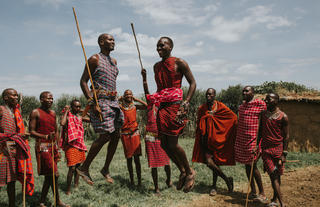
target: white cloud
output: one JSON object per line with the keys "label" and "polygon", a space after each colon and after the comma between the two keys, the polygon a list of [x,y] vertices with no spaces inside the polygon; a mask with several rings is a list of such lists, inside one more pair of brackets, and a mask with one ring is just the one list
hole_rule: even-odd
{"label": "white cloud", "polygon": [[73,94],[81,94],[81,90],[79,86],[79,79],[70,79],[70,77],[62,76],[57,76],[51,75],[53,76],[41,75],[30,75],[12,74],[0,77],[0,88],[6,88],[11,87],[16,89],[17,91],[27,95],[37,95],[44,90],[48,90],[52,92],[55,97],[59,96],[64,93]]}
{"label": "white cloud", "polygon": [[207,4],[204,8],[198,7],[198,2],[193,0],[174,0],[176,1],[168,0],[164,0],[160,1],[156,0],[122,0],[123,3],[132,7],[133,7],[136,13],[141,15],[148,16],[158,24],[188,24],[192,23],[194,25],[200,25],[211,15],[218,9],[218,4]]}
{"label": "white cloud", "polygon": [[[279,59],[279,63],[285,64],[288,67],[292,68],[306,67],[311,65],[320,64],[320,58],[299,58],[295,59],[287,58],[281,58],[283,59]],[[303,69],[305,68],[301,68]]]}
{"label": "white cloud", "polygon": [[239,41],[242,37],[246,33],[254,26],[261,24],[265,25],[270,30],[274,29],[278,27],[290,26],[293,24],[284,17],[280,16],[273,16],[269,14],[272,12],[272,7],[262,6],[258,6],[247,9],[248,15],[240,19],[234,19],[228,20],[221,16],[217,16],[212,19],[211,24],[212,28],[204,32],[205,34],[217,40],[230,43]]}
{"label": "white cloud", "polygon": [[129,81],[133,78],[130,78],[128,74],[122,74],[118,76],[117,79],[119,81]]}
{"label": "white cloud", "polygon": [[41,4],[43,6],[48,6],[46,5],[52,6],[56,8],[59,8],[60,5],[69,1],[70,0],[24,0],[25,3],[30,4]]}
{"label": "white cloud", "polygon": [[[112,28],[107,33],[114,35],[115,39],[115,53],[122,55],[134,55],[134,57],[138,57],[137,53],[136,44],[133,35],[122,31],[122,28]],[[201,53],[201,48],[196,48],[193,46],[189,46],[190,42],[190,35],[181,35],[174,34],[171,36],[174,41],[174,48],[172,53],[173,55],[182,56],[182,57],[195,55]],[[143,58],[158,57],[156,50],[156,44],[160,37],[153,37],[146,34],[136,33],[138,43],[142,59]],[[84,32],[83,43],[87,46],[97,46],[97,38],[101,33],[88,30]],[[80,43],[79,41],[75,41],[75,44],[79,45]]]}
{"label": "white cloud", "polygon": [[242,65],[235,70],[236,73],[241,74],[251,75],[262,74],[263,72],[259,70],[260,65],[252,64],[245,64],[243,65]]}
{"label": "white cloud", "polygon": [[232,63],[226,60],[222,59],[216,59],[212,60],[207,60],[201,61],[190,66],[192,71],[196,72],[207,73],[216,75],[225,74],[229,73],[230,69],[234,66],[234,63]]}

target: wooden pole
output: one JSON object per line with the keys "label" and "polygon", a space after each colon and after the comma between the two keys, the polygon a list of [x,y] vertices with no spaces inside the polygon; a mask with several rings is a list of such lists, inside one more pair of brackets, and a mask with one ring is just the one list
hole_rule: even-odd
{"label": "wooden pole", "polygon": [[76,14],[74,7],[72,7],[74,16],[76,23],[78,33],[79,37],[83,52],[85,59],[87,71],[88,72],[91,84],[94,97],[94,99],[96,103],[97,108],[99,111],[99,113],[100,121],[104,120],[102,118],[100,107],[98,101],[96,92],[93,82],[90,69],[89,66],[86,54],[83,43],[80,31],[79,25]]}
{"label": "wooden pole", "polygon": [[52,160],[53,178],[53,189],[54,203],[54,207],[56,207],[56,196],[55,181],[55,172],[54,163],[55,165],[54,156],[54,142],[52,138]]}
{"label": "wooden pole", "polygon": [[24,175],[23,190],[23,207],[26,207],[26,195],[25,197],[26,191],[26,160],[24,160]]}
{"label": "wooden pole", "polygon": [[254,160],[255,162],[254,156],[251,164],[251,167],[249,181],[247,191],[246,200],[245,207],[249,206],[248,205],[248,200],[250,188],[251,183],[252,179],[253,170]]}
{"label": "wooden pole", "polygon": [[141,68],[141,71],[143,69],[143,65],[142,64],[140,52],[136,36],[133,23],[131,23],[131,26],[135,41],[137,50],[138,51],[138,55]]}

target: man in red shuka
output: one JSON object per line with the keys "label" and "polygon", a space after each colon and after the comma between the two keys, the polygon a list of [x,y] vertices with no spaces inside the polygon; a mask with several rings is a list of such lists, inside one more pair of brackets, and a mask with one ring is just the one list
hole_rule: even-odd
{"label": "man in red shuka", "polygon": [[[33,110],[30,115],[29,129],[31,136],[36,137],[36,143],[35,147],[36,149],[37,167],[39,175],[44,175],[45,177],[42,189],[39,207],[45,207],[45,200],[47,196],[50,186],[53,190],[55,185],[56,199],[57,206],[65,207],[70,206],[65,204],[60,200],[58,184],[58,179],[59,175],[58,173],[57,164],[59,157],[58,148],[56,144],[59,135],[57,126],[56,121],[56,113],[50,109],[53,103],[53,96],[50,91],[45,91],[40,94],[40,100],[41,106],[38,108]],[[55,184],[53,186],[53,170],[54,172]]]}
{"label": "man in red shuka", "polygon": [[209,88],[206,92],[206,103],[201,105],[198,110],[196,136],[193,153],[192,161],[206,164],[212,171],[213,175],[213,185],[209,195],[214,196],[217,192],[216,184],[218,176],[219,176],[226,182],[229,192],[233,192],[233,178],[225,175],[219,166],[222,165],[235,165],[234,154],[234,143],[236,135],[237,117],[230,109],[221,102],[215,100],[216,92],[214,88]]}
{"label": "man in red shuka", "polygon": [[[183,188],[184,192],[188,192],[193,188],[195,180],[195,171],[190,168],[185,152],[182,147],[178,143],[178,138],[186,124],[186,113],[188,110],[189,103],[193,95],[196,88],[196,82],[190,69],[186,61],[180,58],[172,57],[171,52],[173,48],[173,41],[168,37],[161,37],[157,44],[157,51],[162,60],[156,63],[154,67],[155,80],[157,85],[157,91],[155,94],[149,95],[149,100],[157,100],[160,104],[157,116],[157,122],[159,137],[161,140],[161,146],[170,158],[177,166],[180,172],[179,180],[177,186],[178,191]],[[187,94],[186,99],[183,103],[183,93],[181,86],[183,75],[189,84],[189,88]]]}
{"label": "man in red shuka", "polygon": [[280,178],[284,171],[284,164],[286,160],[289,136],[288,122],[288,116],[278,108],[279,97],[278,94],[272,93],[268,93],[265,100],[267,106],[267,110],[262,112],[261,121],[261,139],[262,157],[264,165],[264,170],[269,174],[272,186],[274,192],[273,197],[268,205],[269,206],[278,206],[277,199],[278,199],[281,207],[285,206],[283,202],[283,198],[280,190],[281,180]]}

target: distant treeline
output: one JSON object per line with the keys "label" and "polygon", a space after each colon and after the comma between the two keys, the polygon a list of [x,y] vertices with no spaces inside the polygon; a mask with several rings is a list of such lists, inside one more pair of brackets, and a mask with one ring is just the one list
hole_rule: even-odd
{"label": "distant treeline", "polygon": [[[256,94],[263,94],[267,93],[272,92],[286,91],[294,93],[313,92],[319,92],[314,89],[292,82],[282,82],[284,81],[277,82],[274,81],[270,82],[264,82],[263,84],[254,86]],[[244,85],[239,84],[234,86],[230,86],[226,89],[224,89],[217,93],[216,99],[222,102],[232,110],[236,113],[239,105],[241,104],[242,98],[242,91]],[[193,137],[196,124],[197,109],[201,104],[205,103],[205,95],[206,89],[197,89],[190,103],[189,114],[188,113],[189,122],[184,130],[183,137]],[[62,94],[59,98],[55,100],[52,108],[57,114],[59,118],[61,113],[61,112],[65,105],[69,105],[73,99],[79,99],[83,107],[85,107],[87,102],[86,98],[83,95],[79,96],[75,96],[66,94]],[[22,115],[24,119],[26,124],[28,124],[29,115],[32,110],[40,106],[40,102],[38,97],[32,96],[24,96],[22,104]],[[142,134],[143,134],[146,122],[146,111],[138,111],[137,117]],[[92,128],[89,124],[85,124],[86,132],[86,139],[94,139],[98,136],[94,132]],[[188,88],[184,87],[183,89],[185,98]],[[3,104],[2,96],[0,99],[0,104]],[[145,99],[144,96],[137,98]]]}

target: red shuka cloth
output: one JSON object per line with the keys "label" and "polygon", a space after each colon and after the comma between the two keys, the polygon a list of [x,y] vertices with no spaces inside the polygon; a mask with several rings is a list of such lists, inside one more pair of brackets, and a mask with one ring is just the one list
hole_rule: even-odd
{"label": "red shuka cloth", "polygon": [[[17,178],[21,183],[23,189],[24,181],[24,171],[26,167],[26,194],[30,196],[32,196],[34,192],[34,178],[32,164],[30,149],[30,147],[28,141],[29,140],[25,140],[25,144],[26,144],[28,149],[27,154],[28,152],[28,157],[25,161],[23,160],[18,160],[18,164],[17,162],[18,168],[18,174]],[[24,134],[25,132],[25,128],[21,114],[20,109],[19,111],[20,105],[18,104],[14,110],[14,114],[16,122],[17,128],[17,132],[21,134]],[[24,165],[26,161],[26,166],[24,166]]]}
{"label": "red shuka cloth", "polygon": [[262,112],[261,121],[261,128],[262,132],[261,135],[261,139],[262,157],[264,165],[264,170],[268,172],[268,174],[270,174],[276,169],[278,169],[279,173],[282,175],[284,171],[284,164],[280,165],[278,164],[279,160],[280,159],[283,152],[283,138],[284,140],[282,133],[282,119],[284,115],[284,112],[280,111],[279,112],[279,116],[276,118],[270,118],[266,115],[267,111],[263,111],[265,112]]}
{"label": "red shuka cloth", "polygon": [[[186,121],[180,122],[176,120],[177,113],[180,108],[180,103],[164,103],[159,106],[157,121],[157,125],[159,133],[171,136],[176,136],[180,134],[185,126]],[[157,93],[167,88],[181,88],[183,74],[176,72],[175,69],[176,64],[175,63],[176,57],[170,57],[165,60],[156,63],[154,71],[155,73],[155,79],[157,86]]]}
{"label": "red shuka cloth", "polygon": [[123,145],[125,157],[129,158],[135,155],[141,155],[141,150],[140,135],[138,129],[138,124],[136,120],[136,108],[132,103],[132,105],[127,108],[126,108],[121,105],[120,106],[120,107],[124,114],[124,123],[121,130],[121,140]]}
{"label": "red shuka cloth", "polygon": [[[52,175],[53,171],[53,167],[54,165],[55,174],[57,174],[57,170],[58,152],[56,145],[54,143],[53,150],[53,155],[52,154],[52,147],[51,145],[46,149],[48,150],[41,151],[40,148],[41,143],[44,143],[51,144],[52,141],[52,140],[41,139],[37,139],[36,146],[37,169],[39,175]],[[38,107],[39,114],[39,118],[37,123],[37,127],[36,131],[41,134],[45,134],[46,135],[52,133],[50,132],[55,132],[56,126],[56,117],[53,113],[52,111],[47,112],[39,108]],[[52,158],[52,156],[54,156],[54,162],[53,164]]]}
{"label": "red shuka cloth", "polygon": [[208,138],[207,147],[210,152],[208,152],[212,155],[214,162],[218,165],[235,165],[234,154],[234,143],[236,134],[237,116],[226,106],[220,102],[216,101],[211,109],[212,113],[209,112],[207,104],[204,104],[199,107],[198,112],[197,128],[192,161],[195,162],[205,163],[205,150],[201,146],[200,140],[203,135],[207,134]]}

